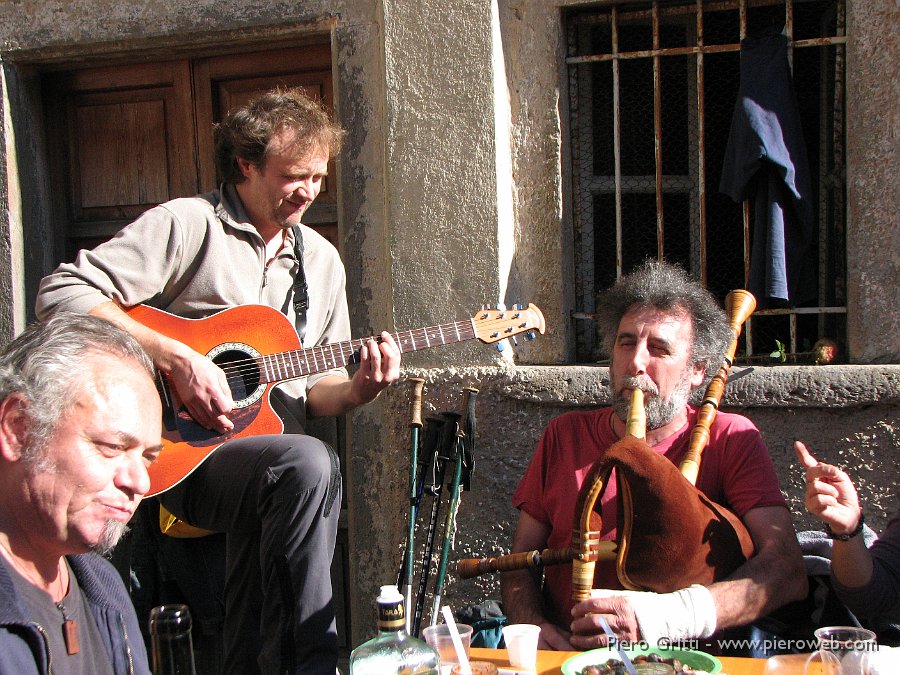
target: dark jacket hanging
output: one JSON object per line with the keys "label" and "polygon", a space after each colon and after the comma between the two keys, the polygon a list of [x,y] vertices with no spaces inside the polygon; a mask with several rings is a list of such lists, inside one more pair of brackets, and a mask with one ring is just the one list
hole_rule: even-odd
{"label": "dark jacket hanging", "polygon": [[740,87],[726,149],[719,190],[737,202],[754,198],[754,217],[749,290],[754,293],[764,306],[774,300],[795,305],[813,299],[815,291],[808,259],[815,218],[807,155],[787,57],[788,38],[780,33],[745,38],[741,43],[740,64]]}

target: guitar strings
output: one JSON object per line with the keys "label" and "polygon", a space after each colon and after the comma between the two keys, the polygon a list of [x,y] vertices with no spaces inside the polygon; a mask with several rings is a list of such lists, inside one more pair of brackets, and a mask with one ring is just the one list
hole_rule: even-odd
{"label": "guitar strings", "polygon": [[[243,376],[265,371],[266,365],[276,367],[279,371],[288,368],[299,371],[298,377],[317,371],[310,367],[310,359],[308,355],[312,353],[312,362],[317,369],[320,360],[326,364],[326,368],[339,366],[334,356],[338,353],[345,363],[358,363],[359,351],[364,343],[372,339],[379,343],[384,340],[379,336],[371,336],[333,344],[288,351],[277,354],[264,355],[231,361],[221,366],[229,382],[242,380]],[[469,339],[475,335],[470,322],[466,320],[440,325],[416,329],[393,334],[394,339],[402,346],[417,345],[416,337],[425,344],[417,347],[447,344],[443,330],[452,327],[461,340]],[[271,362],[275,357],[281,357],[286,363]],[[329,353],[334,366],[328,366],[328,357]],[[260,377],[260,381],[269,381],[267,377]],[[435,338],[435,345],[430,344]]]}

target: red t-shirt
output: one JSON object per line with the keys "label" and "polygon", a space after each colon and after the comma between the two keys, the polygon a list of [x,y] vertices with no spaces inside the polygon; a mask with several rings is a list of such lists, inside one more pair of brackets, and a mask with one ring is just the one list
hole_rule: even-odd
{"label": "red t-shirt", "polygon": [[[551,528],[546,547],[553,549],[565,548],[571,545],[577,496],[585,476],[599,455],[618,440],[612,429],[612,408],[571,412],[554,419],[547,427],[523,478],[513,495],[513,505]],[[712,500],[725,506],[740,516],[753,508],[786,505],[771,458],[758,430],[751,421],[740,415],[719,412],[710,431],[710,441],[703,455],[696,486]],[[570,621],[572,564],[546,566],[544,594],[549,606],[557,613],[553,620],[567,627]],[[686,426],[652,448],[677,465],[686,451],[697,414],[697,410],[689,406]],[[600,501],[603,525],[600,536],[604,540],[616,540],[617,504],[617,485],[612,475]],[[622,588],[616,576],[614,562],[601,562],[596,565],[594,587],[617,589]]]}

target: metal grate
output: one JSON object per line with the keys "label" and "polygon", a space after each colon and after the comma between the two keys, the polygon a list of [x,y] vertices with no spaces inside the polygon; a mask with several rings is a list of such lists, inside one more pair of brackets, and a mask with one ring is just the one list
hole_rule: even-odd
{"label": "metal grate", "polygon": [[741,348],[742,360],[767,360],[780,343],[786,360],[804,362],[818,338],[828,337],[843,345],[846,331],[844,126],[845,28],[843,0],[694,0],[619,2],[566,15],[573,179],[574,250],[576,278],[574,321],[578,362],[592,362],[601,359],[593,316],[596,294],[650,256],[681,264],[721,299],[731,289],[745,287],[749,276],[753,204],[737,204],[717,190],[740,79],[740,40],[764,27],[784,27],[817,204],[816,227],[812,249],[817,298],[804,306],[758,310],[746,326]]}

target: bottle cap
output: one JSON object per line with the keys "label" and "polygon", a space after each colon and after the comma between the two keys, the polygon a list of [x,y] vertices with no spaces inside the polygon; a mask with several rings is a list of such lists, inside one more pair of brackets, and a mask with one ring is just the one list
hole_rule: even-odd
{"label": "bottle cap", "polygon": [[390,603],[402,601],[403,597],[399,591],[397,585],[385,585],[380,587],[380,594],[377,600],[380,603]]}
{"label": "bottle cap", "polygon": [[149,623],[151,634],[168,635],[173,635],[182,634],[190,632],[192,625],[191,616],[187,605],[179,604],[157,606],[151,610]]}

